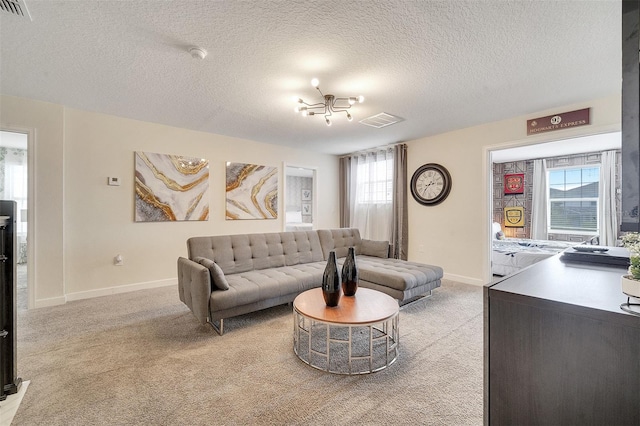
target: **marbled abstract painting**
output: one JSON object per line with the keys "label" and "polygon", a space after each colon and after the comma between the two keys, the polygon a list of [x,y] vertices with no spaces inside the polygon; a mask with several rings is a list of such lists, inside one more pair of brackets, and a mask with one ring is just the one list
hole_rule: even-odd
{"label": "marbled abstract painting", "polygon": [[135,222],[176,221],[207,221],[209,216],[209,171],[208,160],[199,158],[144,152],[135,152]]}
{"label": "marbled abstract painting", "polygon": [[243,163],[227,163],[226,174],[226,220],[249,219],[273,219],[277,218],[278,171],[276,167],[263,166]]}

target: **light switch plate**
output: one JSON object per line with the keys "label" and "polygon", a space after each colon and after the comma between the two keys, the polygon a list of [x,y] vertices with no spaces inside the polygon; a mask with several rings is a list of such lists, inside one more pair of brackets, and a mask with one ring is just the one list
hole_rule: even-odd
{"label": "light switch plate", "polygon": [[108,177],[108,185],[113,186],[120,186],[120,182],[118,177]]}

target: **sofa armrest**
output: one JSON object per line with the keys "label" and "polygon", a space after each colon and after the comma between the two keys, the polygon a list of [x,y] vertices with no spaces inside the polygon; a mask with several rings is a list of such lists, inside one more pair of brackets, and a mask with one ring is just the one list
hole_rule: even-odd
{"label": "sofa armrest", "polygon": [[178,287],[180,300],[187,305],[202,324],[206,324],[209,317],[209,302],[212,289],[210,272],[206,267],[183,257],[179,257],[177,262],[178,276]]}
{"label": "sofa armrest", "polygon": [[364,255],[377,257],[384,258],[388,258],[390,250],[390,245],[388,241],[376,241],[372,240],[362,239],[360,246],[360,254]]}

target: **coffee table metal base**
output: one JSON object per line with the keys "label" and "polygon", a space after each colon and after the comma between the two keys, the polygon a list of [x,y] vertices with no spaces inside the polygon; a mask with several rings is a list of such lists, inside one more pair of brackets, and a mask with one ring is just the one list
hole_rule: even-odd
{"label": "coffee table metal base", "polygon": [[351,375],[372,373],[384,369],[393,363],[398,358],[399,328],[398,314],[384,320],[368,324],[339,324],[326,322],[304,316],[294,308],[294,352],[305,363],[317,369],[332,373]]}

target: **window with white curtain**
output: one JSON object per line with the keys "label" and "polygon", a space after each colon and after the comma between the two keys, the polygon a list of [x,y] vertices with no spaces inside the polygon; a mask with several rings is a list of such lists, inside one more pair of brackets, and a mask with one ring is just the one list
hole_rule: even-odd
{"label": "window with white curtain", "polygon": [[574,167],[548,170],[548,219],[549,232],[560,233],[598,234],[599,191],[600,167],[588,166],[590,167]]}
{"label": "window with white curtain", "polygon": [[387,158],[386,155],[381,158],[371,158],[371,161],[365,161],[358,164],[357,171],[357,192],[358,196],[357,201],[358,204],[377,204],[375,203],[385,204],[392,203],[393,199],[393,158]]}
{"label": "window with white curtain", "polygon": [[27,151],[23,149],[0,147],[0,199],[16,201],[17,207],[16,230],[19,237],[27,233],[27,229],[26,217],[21,218],[21,211],[26,211],[27,207]]}
{"label": "window with white curtain", "polygon": [[355,187],[356,191],[354,211],[351,221],[351,226],[359,228],[363,238],[378,240],[390,240],[392,225],[393,187],[394,165],[392,148],[385,148],[352,156],[352,169],[355,173]]}
{"label": "window with white curtain", "polygon": [[26,233],[26,218],[21,217],[21,212],[27,210],[27,169],[26,165],[20,164],[6,164],[5,169],[5,194],[7,194],[6,199],[10,199],[16,201],[17,207],[16,229],[19,234]]}

